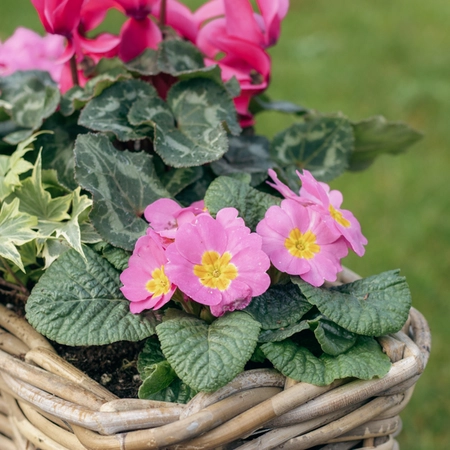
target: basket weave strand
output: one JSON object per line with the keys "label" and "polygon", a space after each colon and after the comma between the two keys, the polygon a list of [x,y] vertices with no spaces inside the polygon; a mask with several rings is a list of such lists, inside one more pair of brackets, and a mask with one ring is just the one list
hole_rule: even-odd
{"label": "basket weave strand", "polygon": [[[262,369],[244,372],[226,386],[211,394],[200,393],[186,405],[135,399],[120,399],[58,356],[49,343],[23,320],[0,304],[0,449],[5,450],[66,450],[221,449],[299,449],[320,448],[324,450],[368,449],[387,450],[399,449],[394,436],[401,431],[401,421],[398,415],[410,399],[416,382],[426,366],[430,349],[430,334],[426,320],[412,307],[409,321],[402,331],[378,340],[394,364],[384,378],[369,380],[338,380],[328,386],[320,387],[287,379],[273,369]],[[357,278],[352,272],[345,272],[341,281],[347,282]]]}

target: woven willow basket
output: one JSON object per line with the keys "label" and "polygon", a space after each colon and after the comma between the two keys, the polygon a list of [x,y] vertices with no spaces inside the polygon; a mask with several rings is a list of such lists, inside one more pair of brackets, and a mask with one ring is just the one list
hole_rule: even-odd
{"label": "woven willow basket", "polygon": [[[86,450],[201,449],[321,449],[325,450],[364,449],[399,449],[395,437],[401,430],[401,421],[398,415],[410,399],[416,382],[427,363],[430,347],[430,333],[426,321],[417,310],[412,309],[403,331],[378,339],[393,363],[391,370],[384,378],[367,381],[350,379],[340,380],[326,387],[319,387],[287,379],[276,371],[263,369],[244,372],[213,394],[199,394],[187,405],[132,399],[119,399],[57,355],[51,345],[24,320],[0,304],[0,450]],[[353,281],[357,275],[345,270],[340,281]]]}

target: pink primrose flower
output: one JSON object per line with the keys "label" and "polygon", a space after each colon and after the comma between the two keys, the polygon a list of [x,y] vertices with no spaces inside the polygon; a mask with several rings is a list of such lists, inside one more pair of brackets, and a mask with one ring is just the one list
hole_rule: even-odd
{"label": "pink primrose flower", "polygon": [[[217,64],[221,67],[223,80],[227,81],[234,76],[240,82],[241,94],[235,100],[235,104],[240,117],[242,127],[253,125],[253,119],[249,109],[249,104],[252,97],[266,89],[268,85],[270,76],[270,58],[265,49],[275,43],[279,37],[281,21],[286,14],[289,5],[288,0],[256,0],[261,14],[255,13],[250,2],[246,0],[212,0],[198,9],[194,15],[199,28],[196,44],[207,57],[205,61],[206,65]],[[217,61],[216,59],[222,54],[226,55]]]}
{"label": "pink primrose flower", "polygon": [[185,223],[189,223],[193,222],[196,216],[202,213],[205,213],[204,201],[203,200],[196,202],[185,208],[181,207],[176,201],[167,198],[163,198],[157,200],[145,208],[144,217],[149,223],[152,230],[170,242],[175,238],[178,227]]}
{"label": "pink primrose flower", "polygon": [[267,253],[272,263],[278,270],[293,275],[298,275],[307,282],[315,286],[321,286],[325,280],[332,281],[336,280],[338,272],[342,270],[340,259],[347,255],[348,250],[346,245],[339,233],[329,228],[323,220],[320,213],[293,200],[287,199],[281,202],[281,206],[272,206],[267,210],[264,218],[258,223],[256,231],[263,239],[262,249]]}
{"label": "pink primrose flower", "polygon": [[5,76],[20,70],[41,70],[49,72],[55,82],[59,81],[63,67],[55,62],[62,54],[64,50],[64,37],[55,35],[47,35],[43,37],[31,30],[20,27],[15,30],[14,34],[3,43],[0,42],[0,75]]}
{"label": "pink primrose flower", "polygon": [[361,227],[358,221],[350,211],[341,209],[341,205],[343,201],[343,197],[341,192],[337,190],[331,190],[328,184],[316,180],[309,171],[304,170],[302,174],[297,172],[302,184],[300,191],[300,197],[312,203],[314,208],[322,214],[327,225],[341,234],[345,240],[347,244],[358,256],[362,256],[366,252],[364,247],[368,242],[361,231]]}
{"label": "pink primrose flower", "polygon": [[276,173],[273,169],[268,169],[268,175],[272,178],[273,182],[267,180],[266,183],[283,195],[284,198],[293,200],[297,201],[301,203],[300,196],[294,192],[286,185],[280,181]]}
{"label": "pink primrose flower", "polygon": [[175,241],[166,249],[166,254],[169,261],[165,271],[181,291],[197,302],[209,306],[213,315],[220,316],[226,312],[245,308],[250,302],[252,297],[260,295],[267,290],[270,284],[270,278],[266,272],[270,265],[269,257],[261,250],[262,239],[255,233],[251,233],[242,219],[237,217],[239,212],[233,208],[224,208],[217,213],[216,219],[207,214],[199,214],[193,223],[186,223],[180,226],[177,232]]}
{"label": "pink primrose flower", "polygon": [[130,302],[130,311],[133,313],[138,313],[148,309],[158,309],[168,302],[171,298],[176,288],[176,286],[170,281],[165,272],[167,260],[164,249],[161,244],[158,235],[154,234],[148,234],[138,239],[135,246],[133,253],[129,260],[128,268],[124,270],[120,276],[120,279],[124,286],[120,288],[124,295]]}

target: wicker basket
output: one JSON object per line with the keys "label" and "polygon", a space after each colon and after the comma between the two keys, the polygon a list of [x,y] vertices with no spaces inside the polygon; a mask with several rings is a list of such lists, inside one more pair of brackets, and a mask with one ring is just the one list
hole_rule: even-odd
{"label": "wicker basket", "polygon": [[[380,343],[393,362],[391,370],[384,378],[367,381],[350,379],[340,380],[326,387],[319,387],[287,379],[276,371],[263,369],[244,372],[213,394],[199,394],[187,405],[132,399],[119,399],[57,355],[51,345],[23,320],[0,304],[0,450],[104,450],[183,449],[270,449],[274,448],[293,449],[320,448],[324,450],[365,449],[399,449],[395,437],[401,430],[401,421],[398,415],[410,398],[416,382],[427,363],[430,347],[430,333],[426,321],[417,310],[411,308],[410,317],[402,332],[380,338]],[[344,273],[342,281],[352,281],[356,276],[349,271]]]}

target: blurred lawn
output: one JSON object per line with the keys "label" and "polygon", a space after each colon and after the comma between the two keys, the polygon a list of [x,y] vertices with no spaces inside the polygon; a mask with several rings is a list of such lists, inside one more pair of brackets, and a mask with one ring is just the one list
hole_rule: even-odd
{"label": "blurred lawn", "polygon": [[[352,119],[360,119],[380,113],[391,120],[402,120],[425,132],[425,139],[402,156],[382,156],[367,172],[349,173],[332,183],[332,187],[342,190],[345,198],[344,207],[351,209],[360,220],[363,230],[369,241],[366,254],[362,259],[350,256],[345,264],[364,276],[399,267],[411,286],[414,306],[423,312],[431,325],[433,336],[432,357],[409,405],[403,414],[404,430],[398,438],[403,450],[431,450],[446,449],[450,442],[450,375],[449,352],[446,345],[450,340],[450,303],[446,298],[450,289],[450,219],[444,215],[450,211],[450,192],[447,172],[450,168],[450,79],[450,34],[448,30],[450,7],[448,0],[372,0],[291,0],[290,13],[284,23],[280,42],[271,52],[273,59],[272,83],[269,92],[273,98],[287,100],[325,112],[341,111]],[[19,25],[42,29],[28,0],[10,2],[2,1],[0,8],[0,38],[4,39]],[[272,135],[292,122],[290,117],[267,113],[260,117],[259,129]],[[185,1],[192,6],[203,4],[202,0]]]}

